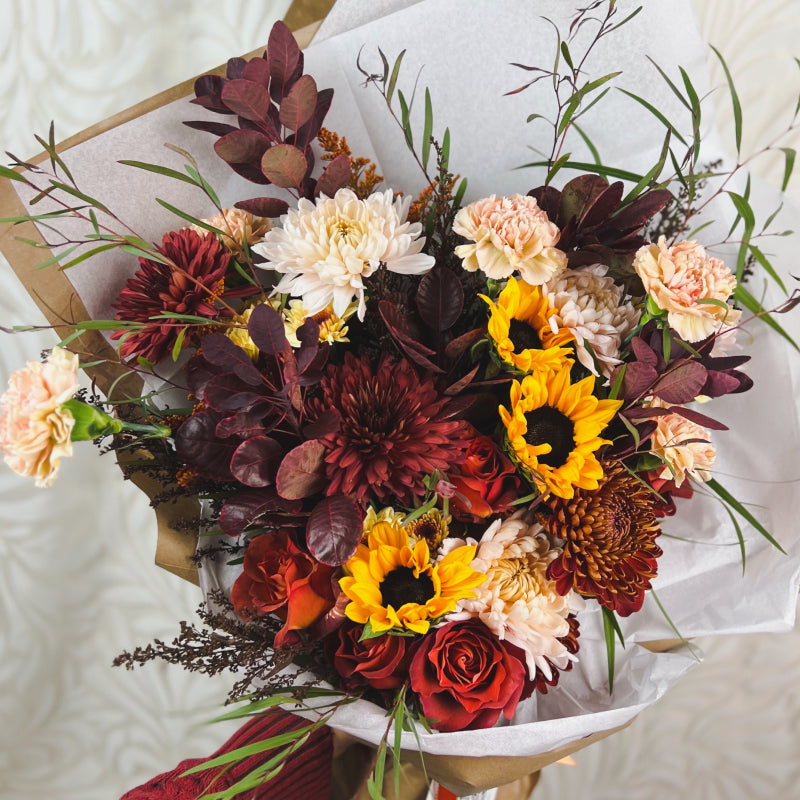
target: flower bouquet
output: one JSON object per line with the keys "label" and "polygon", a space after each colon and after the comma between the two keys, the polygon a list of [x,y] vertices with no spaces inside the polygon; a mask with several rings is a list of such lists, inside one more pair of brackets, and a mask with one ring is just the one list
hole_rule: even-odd
{"label": "flower bouquet", "polygon": [[[498,785],[582,745],[581,739],[625,724],[693,664],[686,636],[760,626],[796,589],[796,539],[779,524],[792,498],[765,490],[775,519],[767,526],[715,472],[759,468],[758,424],[745,402],[760,387],[748,363],[753,352],[765,387],[794,372],[790,290],[760,245],[742,165],[719,160],[703,129],[702,94],[683,69],[679,88],[654,57],[653,72],[671,90],[672,102],[655,106],[628,84],[623,91],[644,120],[632,137],[602,145],[592,131],[615,129],[602,101],[620,70],[588,72],[594,56],[638,24],[659,25],[659,13],[595,2],[556,28],[554,66],[524,60],[549,26],[514,3],[494,11],[496,37],[522,12],[536,23],[490,62],[509,79],[484,107],[498,112],[474,131],[437,125],[463,115],[465,96],[447,75],[470,75],[470,62],[444,65],[435,44],[455,8],[422,4],[301,52],[284,25],[273,28],[264,57],[230,60],[225,76],[204,76],[195,85],[194,109],[182,102],[138,123],[169,137],[180,168],[139,155],[141,130],[99,138],[72,160],[45,140],[50,166],[19,162],[2,174],[15,185],[86,307],[85,319],[66,318],[61,348],[13,375],[0,418],[0,436],[9,466],[48,486],[75,440],[103,438],[131,475],[158,487],[161,512],[201,531],[196,560],[206,598],[200,627],[184,624],[176,641],[137,649],[118,660],[129,666],[160,657],[194,670],[239,672],[231,699],[246,698],[242,716],[285,704],[309,716],[289,747],[324,722],[378,748],[369,793],[380,797],[386,755],[416,752],[444,784],[460,791]],[[797,438],[794,402],[787,386],[758,394],[758,409],[786,417],[788,448]],[[533,162],[496,144],[527,120],[545,152]],[[78,362],[105,371],[107,398],[75,395]],[[127,213],[103,197],[111,160],[118,174],[136,174],[137,194],[113,182]],[[747,571],[734,590],[752,605],[744,614],[723,585],[747,556]],[[697,543],[738,541],[737,558],[707,554]],[[424,88],[415,67],[430,56],[425,75],[442,68],[441,85]],[[635,643],[667,639],[684,646],[660,655]],[[422,29],[415,55],[402,49],[402,31]],[[247,776],[217,796],[232,796],[266,775]],[[111,278],[98,286],[96,263],[104,258]],[[110,339],[79,343],[91,331],[106,331]],[[155,195],[168,218],[151,213]]]}

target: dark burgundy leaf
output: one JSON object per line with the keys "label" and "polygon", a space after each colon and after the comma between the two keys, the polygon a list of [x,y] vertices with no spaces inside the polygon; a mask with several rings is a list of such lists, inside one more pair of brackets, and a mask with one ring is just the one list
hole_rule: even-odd
{"label": "dark burgundy leaf", "polygon": [[257,216],[271,218],[276,218],[286,213],[289,207],[287,202],[276,198],[266,197],[260,197],[236,202],[235,207],[249,212]]}
{"label": "dark burgundy leaf", "polygon": [[214,149],[218,156],[231,165],[240,164],[257,165],[270,146],[270,139],[259,131],[251,130],[236,130],[222,136],[214,145]]}
{"label": "dark burgundy leaf", "polygon": [[273,146],[264,153],[261,159],[261,171],[272,183],[282,188],[289,188],[300,187],[305,175],[307,167],[307,161],[303,153],[293,145],[287,144],[278,144]]}
{"label": "dark burgundy leaf", "polygon": [[276,310],[267,304],[259,304],[252,310],[248,325],[248,332],[253,342],[260,351],[269,355],[277,355],[283,352],[288,345],[285,335],[284,325],[280,315]]}
{"label": "dark burgundy leaf", "polygon": [[241,79],[227,81],[221,92],[222,101],[235,113],[239,116],[249,120],[256,121],[266,120],[271,103],[268,91],[265,87],[253,81]]}
{"label": "dark burgundy leaf", "polygon": [[658,380],[658,372],[653,367],[641,362],[632,362],[627,365],[622,382],[620,394],[622,398],[632,400],[638,398],[647,393],[654,381]]}
{"label": "dark burgundy leaf", "polygon": [[275,427],[275,419],[271,419],[267,425],[265,419],[271,410],[272,401],[258,402],[246,409],[224,418],[216,425],[216,432],[219,437],[224,438],[231,436],[244,437],[250,437],[258,435],[264,435]]}
{"label": "dark burgundy leaf", "polygon": [[413,338],[410,333],[405,319],[395,305],[386,300],[380,300],[379,305],[380,314],[390,333],[409,358],[417,364],[437,373],[443,373],[442,369],[432,362],[429,357],[435,355],[435,351],[429,349]]}
{"label": "dark burgundy leaf", "polygon": [[354,555],[362,537],[363,515],[357,503],[344,495],[338,494],[325,498],[312,511],[306,527],[306,542],[311,555],[320,562],[332,566],[339,566],[345,563]]}
{"label": "dark burgundy leaf", "polygon": [[315,189],[314,196],[325,195],[329,197],[333,197],[338,189],[342,188],[348,185],[351,173],[349,157],[345,154],[340,154],[330,161],[322,174],[318,180]]}
{"label": "dark burgundy leaf", "polygon": [[199,95],[190,101],[192,103],[207,109],[208,110],[217,113],[231,115],[234,113],[227,108],[222,101],[220,95],[216,94],[206,94],[204,95]]}
{"label": "dark burgundy leaf", "polygon": [[219,370],[215,369],[201,354],[197,354],[189,359],[185,367],[185,371],[188,387],[191,393],[198,399],[203,400],[206,385],[214,377],[219,374]]}
{"label": "dark burgundy leaf", "polygon": [[561,192],[553,187],[548,185],[539,187],[528,192],[528,195],[536,199],[538,206],[543,209],[551,221],[557,220]]}
{"label": "dark burgundy leaf", "polygon": [[643,419],[648,419],[667,416],[675,412],[667,408],[659,407],[638,407],[627,409],[620,413],[628,419],[632,421]]}
{"label": "dark burgundy leaf", "polygon": [[241,443],[232,456],[230,466],[233,476],[240,482],[251,487],[258,488],[270,485],[274,482],[284,451],[278,442],[268,436],[255,436]]}
{"label": "dark burgundy leaf", "polygon": [[585,174],[568,181],[562,190],[559,204],[558,219],[564,222],[574,218],[579,222],[585,212],[599,196],[605,192],[608,187],[607,181],[602,177],[595,175]]}
{"label": "dark burgundy leaf", "polygon": [[284,23],[279,21],[274,24],[269,35],[266,54],[271,78],[270,83],[270,92],[272,99],[279,104],[291,86],[284,87],[290,83],[297,67],[301,62],[302,54],[292,33]]}
{"label": "dark burgundy leaf", "polygon": [[223,87],[226,81],[222,76],[216,75],[209,74],[199,77],[194,84],[194,92],[197,97],[208,95],[220,95]]}
{"label": "dark burgundy leaf", "polygon": [[448,359],[452,361],[458,360],[460,356],[486,335],[487,331],[486,327],[480,327],[472,330],[450,341],[445,349],[445,354]]}
{"label": "dark burgundy leaf", "polygon": [[458,319],[463,309],[464,301],[464,293],[462,284],[456,275],[449,268],[438,266],[432,269],[422,277],[418,286],[416,301],[420,316],[425,323],[435,331],[444,331],[449,329]]}
{"label": "dark burgundy leaf", "polygon": [[268,85],[270,77],[269,65],[266,59],[260,57],[256,57],[248,61],[241,76],[247,80],[263,85],[266,89]]}
{"label": "dark burgundy leaf", "polygon": [[639,337],[636,337],[631,340],[631,348],[637,360],[641,363],[651,367],[656,367],[658,363],[658,356],[650,346],[646,344],[644,340]]}
{"label": "dark burgundy leaf", "polygon": [[225,123],[210,121],[189,121],[182,123],[188,127],[213,134],[220,137],[239,130],[235,126]]}
{"label": "dark burgundy leaf", "polygon": [[318,93],[316,83],[311,75],[302,75],[294,84],[281,103],[279,111],[279,119],[282,125],[292,131],[297,131],[310,120],[316,109]]}
{"label": "dark burgundy leaf", "polygon": [[280,512],[286,514],[298,514],[301,509],[300,503],[290,503],[276,495],[274,488],[270,487],[265,489],[244,491],[234,495],[225,502],[220,515],[220,526],[226,535],[234,537],[238,536],[250,525],[272,512]]}
{"label": "dark burgundy leaf", "polygon": [[675,404],[683,404],[691,401],[699,394],[706,381],[707,373],[704,367],[696,361],[684,360],[673,367],[658,380],[652,387],[652,393],[668,403]]}
{"label": "dark burgundy leaf", "polygon": [[259,167],[255,166],[252,164],[229,164],[232,170],[245,179],[257,184],[266,185],[270,184],[270,181],[264,176]]}
{"label": "dark burgundy leaf", "polygon": [[263,395],[253,391],[232,373],[224,373],[211,379],[206,386],[204,397],[204,402],[210,407],[227,415],[231,413],[249,409],[264,399]]}
{"label": "dark burgundy leaf", "polygon": [[319,325],[313,318],[309,317],[298,329],[296,334],[300,344],[300,349],[296,354],[296,358],[298,374],[302,374],[314,363],[319,347]]}
{"label": "dark burgundy leaf", "polygon": [[457,395],[467,387],[470,385],[481,366],[481,364],[477,364],[468,374],[445,389],[444,394],[449,396],[453,396]]}
{"label": "dark burgundy leaf", "polygon": [[319,91],[316,108],[311,120],[298,131],[295,138],[295,144],[305,152],[316,138],[331,104],[333,96],[333,89],[330,88]]}
{"label": "dark burgundy leaf", "polygon": [[741,366],[749,361],[751,357],[746,355],[741,355],[737,356],[717,357],[709,357],[703,358],[702,362],[707,370],[724,371],[733,370]]}
{"label": "dark burgundy leaf", "polygon": [[222,440],[216,434],[216,425],[219,417],[209,411],[201,411],[191,416],[178,429],[175,436],[175,445],[177,454],[181,461],[204,477],[222,481],[231,480],[230,462],[239,440]]}
{"label": "dark burgundy leaf", "polygon": [[235,57],[228,60],[226,67],[226,77],[230,80],[238,79],[243,77],[243,73],[248,62],[243,58],[239,57]]}
{"label": "dark burgundy leaf", "polygon": [[602,225],[618,206],[622,198],[624,185],[621,180],[611,184],[587,205],[579,219],[579,224],[584,230]]}
{"label": "dark burgundy leaf", "polygon": [[699,393],[711,397],[719,397],[731,393],[735,393],[748,390],[752,385],[752,380],[743,373],[738,371],[726,372],[714,370],[708,370],[705,383]]}
{"label": "dark burgundy leaf", "polygon": [[235,344],[226,336],[219,334],[210,334],[202,339],[202,353],[209,362],[227,371],[235,373],[239,378],[252,386],[258,386],[263,384],[263,377],[253,364],[250,358],[244,350]]}
{"label": "dark burgundy leaf", "polygon": [[665,189],[654,189],[642,194],[612,217],[610,222],[614,229],[622,233],[627,233],[639,230],[669,203],[672,198],[671,192]]}
{"label": "dark burgundy leaf", "polygon": [[303,429],[303,435],[310,439],[318,439],[337,432],[341,424],[341,418],[339,412],[330,409],[325,411],[313,422],[307,425]]}
{"label": "dark burgundy leaf", "polygon": [[311,440],[305,442],[287,453],[280,465],[276,478],[276,487],[279,495],[286,499],[293,500],[305,498],[323,490],[328,482],[325,476],[325,467],[324,457],[326,448],[320,440]]}
{"label": "dark burgundy leaf", "polygon": [[698,412],[692,409],[673,407],[670,410],[694,423],[713,430],[729,430],[728,426],[712,418]]}
{"label": "dark burgundy leaf", "polygon": [[327,342],[319,343],[317,351],[312,362],[305,367],[302,373],[298,375],[298,381],[300,386],[309,386],[317,383],[323,378],[323,370],[327,362],[330,350],[330,346]]}

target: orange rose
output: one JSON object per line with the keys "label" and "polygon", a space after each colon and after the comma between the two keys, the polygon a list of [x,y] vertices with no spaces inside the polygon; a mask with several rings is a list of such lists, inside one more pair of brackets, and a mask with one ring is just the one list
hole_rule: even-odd
{"label": "orange rose", "polygon": [[332,580],[337,569],[319,563],[298,548],[284,532],[261,534],[251,541],[245,553],[243,571],[232,587],[231,598],[236,614],[245,619],[273,614],[286,623],[275,637],[275,647],[285,644],[290,632],[308,628],[334,606],[336,598]]}

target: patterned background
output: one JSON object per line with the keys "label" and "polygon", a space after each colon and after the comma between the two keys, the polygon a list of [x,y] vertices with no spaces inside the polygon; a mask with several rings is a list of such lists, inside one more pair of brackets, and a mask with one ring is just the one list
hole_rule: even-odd
{"label": "patterned background", "polygon": [[[157,664],[130,674],[108,666],[119,650],[174,633],[177,619],[190,619],[199,598],[195,589],[151,565],[156,533],[145,497],[124,482],[108,460],[84,445],[61,475],[56,489],[46,493],[0,468],[0,800],[108,800],[185,757],[210,752],[227,736],[224,726],[203,724],[217,712],[228,685]],[[30,132],[44,133],[53,118],[60,139],[187,77],[261,45],[273,20],[282,16],[289,0],[224,0],[0,0],[0,144],[24,158],[37,150]],[[800,630],[786,635],[764,635],[702,641],[708,659],[627,730],[576,755],[577,767],[555,765],[545,771],[536,800],[568,797],[625,800],[691,795],[704,800],[800,799],[800,694],[794,689],[800,666]],[[798,0],[694,0],[705,39],[722,49],[736,78],[745,109],[745,151],[753,150],[792,113],[800,74],[792,60],[800,40]],[[1,266],[0,319],[3,324],[36,322],[38,313],[4,262]],[[0,338],[1,379],[54,340],[46,333]],[[755,170],[778,185],[783,171],[781,159],[761,159]],[[732,141],[730,111],[723,91],[715,96],[721,125]],[[711,65],[715,86],[724,79],[715,61]],[[800,201],[800,182],[793,180],[789,195]]]}

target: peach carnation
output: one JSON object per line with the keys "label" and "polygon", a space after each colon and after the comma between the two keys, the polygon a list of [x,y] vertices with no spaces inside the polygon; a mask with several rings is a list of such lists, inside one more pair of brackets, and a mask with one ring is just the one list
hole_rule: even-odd
{"label": "peach carnation", "polygon": [[[223,231],[222,241],[226,248],[236,256],[241,255],[243,251],[245,243],[250,246],[260,242],[272,227],[272,223],[269,219],[255,216],[251,213],[237,208],[226,208],[220,213],[202,221]],[[210,233],[207,229],[192,224],[191,229],[202,235]]]}
{"label": "peach carnation", "polygon": [[737,324],[742,312],[725,304],[737,286],[736,278],[721,260],[709,255],[701,245],[694,241],[682,241],[668,248],[663,235],[656,244],[642,246],[635,255],[633,266],[643,282],[645,290],[660,309],[667,311],[669,324],[686,342],[696,342],[707,338],[724,323],[731,325]]}
{"label": "peach carnation", "polygon": [[[651,451],[662,459],[667,464],[657,477],[664,479],[673,479],[677,487],[681,486],[688,476],[702,482],[708,481],[711,477],[711,469],[715,463],[716,452],[708,430],[678,414],[674,413],[656,418],[657,426],[651,441]],[[650,405],[669,408],[668,404],[656,399]]]}
{"label": "peach carnation", "polygon": [[460,600],[457,611],[447,619],[464,619],[476,616],[500,638],[508,641],[524,651],[530,678],[535,679],[538,668],[548,681],[553,677],[553,666],[558,670],[565,669],[576,659],[561,640],[570,634],[569,614],[583,607],[583,599],[571,592],[564,597],[557,592],[555,582],[547,578],[547,566],[562,554],[560,549],[551,547],[550,540],[539,524],[527,524],[519,512],[504,521],[498,519],[487,529],[478,543],[468,540],[468,544],[477,544],[477,550],[471,568],[487,575],[487,580],[474,589],[475,598]]}
{"label": "peach carnation", "polygon": [[0,448],[8,465],[20,475],[34,477],[36,486],[46,488],[52,485],[57,475],[61,458],[72,455],[71,431],[75,423],[72,413],[60,406],[73,397],[78,388],[77,374],[79,357],[61,348],[55,347],[45,363],[29,361],[26,368],[14,371],[10,377],[8,389],[0,400],[2,407],[0,414]]}
{"label": "peach carnation", "polygon": [[567,256],[555,247],[560,235],[559,229],[539,206],[534,198],[517,194],[510,197],[497,198],[494,194],[461,209],[454,219],[453,230],[473,242],[455,248],[456,255],[462,259],[464,269],[473,272],[481,268],[490,279],[505,280],[517,270],[525,282],[532,285],[541,285],[562,271],[566,267]]}
{"label": "peach carnation", "polygon": [[566,329],[575,337],[577,357],[581,364],[595,375],[599,374],[592,354],[596,357],[601,372],[608,378],[614,366],[620,363],[619,350],[622,341],[638,322],[640,314],[630,302],[623,302],[623,289],[610,277],[606,276],[607,267],[597,264],[577,270],[567,269],[548,283],[544,289],[549,305],[557,311],[549,321],[553,330]]}

